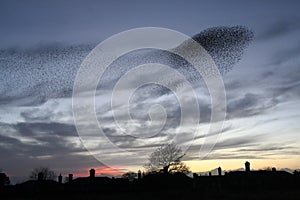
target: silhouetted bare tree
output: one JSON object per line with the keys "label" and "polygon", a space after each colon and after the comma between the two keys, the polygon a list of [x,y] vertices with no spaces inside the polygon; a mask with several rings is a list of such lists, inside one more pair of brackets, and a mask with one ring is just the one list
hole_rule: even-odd
{"label": "silhouetted bare tree", "polygon": [[136,177],[137,179],[137,173],[133,172],[127,172],[123,174],[122,177],[122,178],[129,179],[131,181],[135,179]]}
{"label": "silhouetted bare tree", "polygon": [[272,167],[268,166],[264,167],[260,170],[268,171],[272,171]]}
{"label": "silhouetted bare tree", "polygon": [[57,176],[54,171],[51,170],[47,167],[37,167],[39,168],[34,168],[30,173],[30,178],[33,179],[37,180],[38,179],[38,175],[41,174],[42,174],[42,179],[45,180],[54,180]]}
{"label": "silhouetted bare tree", "polygon": [[163,170],[164,173],[172,173],[177,172],[188,173],[190,172],[189,167],[184,164],[181,160],[184,156],[185,154],[183,153],[181,148],[176,145],[172,143],[164,146],[160,147],[157,149],[150,155],[148,163],[144,166],[147,170],[149,172],[154,171]]}
{"label": "silhouetted bare tree", "polygon": [[0,175],[0,187],[5,185],[9,185],[10,184],[10,180],[8,176],[4,173],[1,172]]}

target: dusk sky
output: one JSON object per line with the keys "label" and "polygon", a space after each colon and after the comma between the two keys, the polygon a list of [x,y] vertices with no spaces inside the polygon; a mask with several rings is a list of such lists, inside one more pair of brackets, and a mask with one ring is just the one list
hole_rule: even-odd
{"label": "dusk sky", "polygon": [[[225,170],[231,170],[242,168],[245,161],[250,161],[252,169],[261,169],[269,166],[279,168],[300,169],[300,46],[300,1],[140,1],[58,1],[22,1],[0,0],[0,168],[14,180],[20,181],[26,179],[31,169],[40,166],[47,166],[56,172],[64,174],[73,173],[77,176],[86,176],[90,168],[95,168],[97,175],[108,174],[115,170],[128,171],[144,170],[143,166],[147,161],[149,154],[159,146],[167,143],[178,126],[174,121],[180,120],[177,107],[173,107],[177,102],[173,95],[161,92],[151,93],[147,90],[138,91],[133,101],[133,113],[137,118],[135,125],[146,123],[146,107],[154,103],[161,103],[166,106],[172,118],[159,134],[153,137],[145,137],[141,142],[119,131],[111,120],[111,110],[106,109],[109,102],[107,96],[99,91],[96,97],[96,106],[97,116],[102,123],[104,131],[113,142],[126,151],[121,156],[110,150],[101,148],[101,137],[95,139],[89,144],[83,144],[78,135],[74,122],[72,107],[72,93],[75,77],[81,63],[96,45],[110,36],[129,29],[143,27],[161,27],[176,30],[192,37],[208,28],[240,26],[246,27],[254,33],[253,39],[245,48],[241,57],[225,74],[221,71],[226,93],[226,119],[223,126],[223,130],[213,150],[203,159],[198,159],[199,150],[204,138],[203,134],[209,125],[208,120],[210,106],[207,93],[199,94],[201,118],[199,131],[183,160],[195,172],[209,171],[220,166]],[[95,152],[111,159],[112,169],[106,167],[85,148],[89,145],[95,147]],[[189,142],[184,133],[191,131],[189,127],[183,127],[183,132],[179,133],[182,143]],[[144,134],[148,132],[136,133],[133,125],[132,131],[129,135]],[[150,55],[146,50],[138,56]],[[112,71],[109,77],[118,76]],[[204,84],[199,84],[198,92]],[[133,55],[128,56],[134,60]]]}

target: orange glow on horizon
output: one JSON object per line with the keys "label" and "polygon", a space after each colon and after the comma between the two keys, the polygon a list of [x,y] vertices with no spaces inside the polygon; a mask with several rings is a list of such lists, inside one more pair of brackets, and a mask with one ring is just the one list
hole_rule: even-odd
{"label": "orange glow on horizon", "polygon": [[196,172],[203,172],[218,168],[219,166],[224,170],[230,171],[231,170],[235,170],[240,168],[244,168],[244,163],[248,160],[251,164],[251,169],[257,170],[266,168],[267,167],[275,167],[278,169],[289,168],[293,170],[294,169],[299,169],[300,167],[300,163],[296,161],[300,160],[300,155],[295,155],[284,159],[280,158],[276,158],[274,155],[274,158],[262,159],[233,159],[211,160],[196,160],[184,161],[190,168],[191,171]]}
{"label": "orange glow on horizon", "polygon": [[[300,169],[300,164],[296,161],[300,160],[300,155],[295,155],[288,158],[283,159],[282,157],[278,157],[274,156],[273,158],[261,159],[232,159],[210,160],[192,160],[184,161],[185,164],[190,167],[191,172],[205,172],[210,171],[219,167],[219,166],[224,170],[228,171],[243,168],[246,161],[249,161],[251,164],[251,169],[256,170],[263,169],[267,167],[275,167],[279,170],[285,168],[289,168],[293,170],[296,169]],[[115,165],[110,167],[106,166],[96,166],[88,167],[80,169],[76,172],[73,172],[74,178],[81,177],[88,177],[90,169],[94,168],[96,172],[96,176],[106,176],[104,175],[113,176],[119,176],[129,171],[137,172],[139,170],[144,171],[142,166],[129,166]]]}
{"label": "orange glow on horizon", "polygon": [[106,166],[101,166],[91,167],[83,168],[77,171],[80,171],[72,174],[75,178],[78,177],[88,177],[89,175],[89,170],[93,168],[96,172],[96,176],[106,175],[117,176],[121,175],[125,172],[122,167],[121,165],[115,165],[110,167]]}

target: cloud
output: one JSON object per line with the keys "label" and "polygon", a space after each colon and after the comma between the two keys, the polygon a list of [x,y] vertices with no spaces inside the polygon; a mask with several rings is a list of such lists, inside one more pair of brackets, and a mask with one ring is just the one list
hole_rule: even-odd
{"label": "cloud", "polygon": [[[214,155],[218,154],[218,155],[215,159],[218,159],[218,157],[224,154],[225,155],[227,154],[229,150],[235,149],[241,147],[250,147],[257,146],[262,137],[261,135],[239,137],[233,136],[232,135],[227,139],[226,139],[219,141],[215,144],[213,149],[212,152],[210,152],[208,156],[212,158],[214,158]],[[187,157],[184,158],[188,160],[195,158],[199,158],[200,149],[202,144],[196,143],[194,145],[190,147],[186,153]],[[232,158],[236,156],[241,156],[239,155],[235,155],[231,154]]]}
{"label": "cloud", "polygon": [[60,123],[52,122],[50,123],[18,123],[15,125],[13,125],[13,129],[14,127],[21,135],[32,136],[39,136],[39,134],[43,134],[46,133],[52,136],[62,136],[60,137],[69,136],[77,136],[76,131],[76,129],[74,125]]}
{"label": "cloud", "polygon": [[290,18],[288,19],[283,20],[281,19],[271,25],[267,26],[266,26],[265,30],[260,33],[257,33],[256,39],[260,40],[273,39],[278,37],[285,36],[290,33],[294,31],[296,31],[300,29],[300,25],[299,20],[298,18]]}
{"label": "cloud", "polygon": [[[276,68],[278,66],[286,65],[286,63],[291,63],[292,65],[293,61],[295,65],[295,60],[299,59],[300,47],[296,46],[296,47],[291,46],[286,49],[285,48],[277,50],[279,51],[273,54],[272,59],[269,64],[270,66],[274,66],[275,64]],[[300,40],[299,41],[300,43]]]}
{"label": "cloud", "polygon": [[[38,77],[33,79],[28,88],[21,88],[10,93],[3,90],[8,99],[2,98],[4,104],[18,101],[16,106],[24,105],[29,106],[19,114],[25,121],[7,125],[15,131],[10,137],[3,138],[6,144],[2,148],[18,157],[12,146],[18,145],[23,155],[36,163],[43,163],[52,162],[56,166],[62,165],[67,168],[67,161],[71,163],[79,161],[78,167],[87,166],[80,159],[92,163],[96,161],[87,155],[101,152],[103,157],[113,160],[121,165],[125,164],[142,165],[148,155],[156,148],[172,140],[176,132],[180,143],[188,142],[190,138],[186,137],[191,127],[185,127],[183,132],[177,133],[181,115],[180,106],[178,100],[174,94],[166,88],[158,86],[144,86],[136,90],[130,101],[130,113],[134,120],[129,133],[123,133],[115,126],[108,96],[111,94],[107,91],[112,88],[114,84],[130,67],[138,65],[145,61],[150,62],[158,60],[177,69],[189,79],[195,86],[198,96],[201,120],[202,126],[210,122],[211,112],[210,98],[204,83],[199,80],[189,64],[180,58],[176,57],[165,52],[146,50],[139,52],[133,52],[117,60],[105,74],[103,88],[104,92],[97,93],[97,115],[107,139],[126,152],[120,155],[111,149],[106,149],[102,152],[105,140],[98,135],[97,130],[87,125],[89,121],[85,120],[87,133],[91,132],[91,144],[86,144],[95,147],[90,152],[86,151],[79,140],[73,122],[64,123],[60,120],[66,116],[71,119],[71,107],[67,106],[66,110],[61,111],[60,105],[61,99],[57,99],[57,103],[50,103],[49,98],[69,98],[71,94],[76,67],[89,51],[91,46],[62,47],[44,48],[34,51],[9,53],[7,58],[20,57],[26,62],[31,59],[34,64],[31,68]],[[217,63],[223,75],[241,58],[243,50],[248,44],[252,37],[252,32],[244,31],[242,27],[230,28],[222,27],[207,30],[194,37],[209,51]],[[235,79],[227,85],[229,90],[228,101],[228,119],[238,119],[262,114],[278,102],[272,102],[276,95],[267,93],[263,94],[256,91],[241,92],[240,88],[246,84]],[[236,127],[228,125],[223,131],[228,138],[216,144],[213,153],[205,159],[262,158],[262,156],[254,156],[244,153],[232,155],[226,152],[222,153],[221,150],[227,151],[237,148],[251,149],[259,145],[260,137],[239,137],[230,133]],[[163,105],[166,110],[167,116],[166,124],[160,133],[151,137],[139,138],[141,136],[147,136],[149,130],[145,129],[141,132],[139,126],[146,125],[150,119],[148,113],[149,108],[156,103]],[[188,152],[186,159],[195,159],[200,147],[199,143],[195,143]],[[198,134],[195,140],[199,140],[212,136],[216,133],[209,135]],[[47,76],[52,77],[57,68],[57,80],[50,80]],[[277,74],[270,72],[268,78],[273,78]],[[12,84],[17,88],[20,82]],[[184,103],[190,104],[188,97]],[[238,37],[232,38],[226,38],[229,35]],[[27,141],[23,138],[29,138],[34,141]],[[59,70],[63,65],[65,72]],[[218,34],[225,36],[218,39]],[[46,78],[39,75],[46,73]],[[4,83],[9,86],[9,79]],[[24,70],[31,64],[26,64]],[[2,60],[3,64],[9,60]],[[240,91],[232,95],[235,90]],[[57,56],[56,62],[52,59]],[[40,58],[42,63],[37,64]],[[154,125],[160,122],[153,121]],[[40,69],[34,68],[40,65]],[[137,77],[145,79],[148,75],[144,77]],[[42,77],[41,82],[37,79]],[[30,86],[37,84],[34,88]],[[177,82],[173,84],[181,85]],[[262,86],[262,90],[267,89]],[[68,157],[65,162],[64,157]],[[129,58],[130,62],[126,62]]]}
{"label": "cloud", "polygon": [[78,136],[77,138],[75,127],[71,125],[58,123],[28,123],[6,124],[1,123],[1,127],[2,131],[0,133],[3,143],[0,144],[4,148],[9,149],[13,152],[19,149],[21,153],[25,153],[29,156],[40,155],[46,154],[47,155],[58,155],[61,153],[69,153],[75,151],[84,151],[81,145]]}
{"label": "cloud", "polygon": [[[58,169],[64,173],[71,173],[90,166],[99,166],[103,165],[86,152],[77,136],[73,126],[67,124],[51,123],[48,124],[44,123],[19,123],[14,125],[2,123],[0,126],[2,131],[0,131],[0,147],[1,167],[9,170],[12,175],[24,175],[29,174],[29,171],[35,167],[42,166],[48,166],[56,171]],[[20,163],[22,163],[22,167],[20,169]]]}
{"label": "cloud", "polygon": [[261,104],[261,99],[263,98],[259,95],[254,94],[250,93],[248,93],[243,96],[243,97],[236,100],[234,100],[228,103],[227,110],[227,118],[230,119],[234,118],[247,117],[260,114],[262,112],[265,110],[265,106]]}
{"label": "cloud", "polygon": [[246,159],[244,160],[253,159],[264,159],[265,157],[258,155],[240,155],[224,154],[215,154],[213,153],[208,156],[209,157],[204,158],[204,160],[221,160],[225,159],[223,160],[234,159]]}
{"label": "cloud", "polygon": [[[231,79],[225,79],[226,92],[227,98],[227,119],[234,119],[250,117],[269,113],[272,109],[281,104],[291,102],[297,100],[300,94],[300,84],[299,80],[300,72],[298,65],[298,57],[294,57],[285,63],[286,57],[284,56],[281,57],[274,54],[271,61],[267,65],[256,70],[258,73],[249,77],[245,74],[246,77],[242,76]],[[291,49],[284,51],[288,54],[293,51],[295,55],[298,49],[297,49]]]}
{"label": "cloud", "polygon": [[287,146],[283,146],[279,145],[279,147],[275,147],[269,146],[258,148],[247,148],[239,149],[236,151],[247,152],[255,152],[264,151],[262,152],[267,151],[279,151],[287,149],[291,149],[293,147]]}
{"label": "cloud", "polygon": [[[280,156],[285,157],[288,155],[298,155],[300,151],[297,151],[297,147],[290,144],[288,145],[283,142],[274,144],[267,142],[262,142],[263,135],[255,135],[257,136],[240,137],[232,138],[221,141],[216,144],[212,152],[210,152],[203,160],[209,160],[232,159],[261,159],[272,158],[272,156]],[[200,145],[195,145],[190,148],[187,152],[187,156],[183,159],[188,160],[199,159],[198,155],[199,155]]]}
{"label": "cloud", "polygon": [[259,154],[266,157],[270,156],[274,156],[294,155],[298,155],[299,151],[298,150],[297,144],[296,144],[293,142],[287,143],[283,141],[275,143],[269,142],[266,144],[260,144],[256,146],[252,147],[244,147],[233,150],[237,153],[244,154],[254,153]]}

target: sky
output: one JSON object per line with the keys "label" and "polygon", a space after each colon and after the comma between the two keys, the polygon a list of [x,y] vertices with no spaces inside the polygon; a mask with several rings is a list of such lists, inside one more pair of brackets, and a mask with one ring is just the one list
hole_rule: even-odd
{"label": "sky", "polygon": [[[199,93],[201,119],[197,135],[183,159],[193,172],[209,171],[220,166],[225,170],[241,169],[246,161],[250,161],[252,169],[261,169],[268,166],[280,168],[300,169],[299,101],[300,91],[300,53],[299,42],[300,24],[299,1],[90,1],[30,1],[0,0],[0,159],[0,168],[14,180],[19,181],[26,179],[31,169],[40,166],[46,166],[58,173],[64,174],[73,173],[77,176],[86,176],[90,168],[95,167],[97,175],[116,174],[120,171],[133,171],[142,170],[149,154],[159,146],[169,142],[178,128],[179,115],[177,101],[173,94],[160,87],[156,92],[143,88],[139,88],[133,98],[131,106],[135,120],[129,135],[120,132],[113,122],[107,94],[99,89],[96,98],[97,117],[102,123],[104,132],[113,143],[125,151],[121,154],[111,149],[104,149],[105,141],[100,137],[93,138],[88,144],[84,144],[78,135],[74,121],[72,106],[72,92],[76,74],[82,62],[95,46],[107,38],[120,32],[139,27],[160,27],[172,29],[193,36],[213,27],[223,27],[242,26],[253,32],[253,38],[249,45],[245,45],[239,58],[232,64],[227,72],[222,74],[226,95],[226,118],[223,125],[223,129],[213,150],[203,159],[199,159],[199,149],[205,138],[204,132],[208,129],[210,112],[209,96],[205,91],[202,81],[195,80]],[[141,133],[137,127],[148,122],[147,107],[160,102],[170,114],[166,125],[158,135],[148,137],[147,129]],[[188,142],[189,138],[185,136],[193,128],[186,125],[179,134],[182,143]],[[134,53],[128,56],[132,63],[154,52],[145,50],[136,57]],[[93,156],[94,152],[106,158],[110,158],[111,168],[107,167]],[[97,134],[83,114],[86,131]],[[221,59],[217,50],[210,50],[208,45],[208,51],[214,59]],[[109,73],[107,78],[117,76],[117,70]],[[131,62],[123,64],[121,60],[117,65],[124,68]],[[221,70],[224,63],[216,62]],[[143,139],[131,137],[136,134]],[[149,78],[152,74],[145,74],[145,78]]]}

